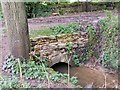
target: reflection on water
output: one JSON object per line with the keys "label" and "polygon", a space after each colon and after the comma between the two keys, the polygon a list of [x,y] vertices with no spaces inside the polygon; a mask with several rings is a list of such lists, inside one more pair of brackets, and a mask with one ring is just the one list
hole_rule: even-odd
{"label": "reflection on water", "polygon": [[[99,70],[89,68],[84,66],[79,66],[81,67],[70,67],[70,75],[78,77],[78,83],[82,86],[84,87],[85,86],[89,84],[93,83],[93,87],[99,88],[97,87],[103,87],[105,83],[105,75],[104,77],[105,74],[103,72]],[[117,76],[108,74],[106,74],[107,75],[106,78],[107,87],[111,88],[116,86],[114,85],[117,84],[118,80]],[[53,69],[62,73],[67,73],[67,70],[68,64],[64,63],[58,63],[52,66]],[[116,83],[115,84],[112,82],[116,81]]]}

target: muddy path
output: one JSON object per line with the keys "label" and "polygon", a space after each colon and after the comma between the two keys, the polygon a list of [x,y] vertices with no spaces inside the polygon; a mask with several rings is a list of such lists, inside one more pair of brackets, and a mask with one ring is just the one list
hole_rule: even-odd
{"label": "muddy path", "polygon": [[[99,88],[99,87],[103,88],[105,87],[110,88],[114,88],[118,87],[118,76],[114,74],[112,74],[106,73],[104,69],[100,67],[98,68],[100,69],[90,68],[92,67],[87,67],[84,65],[79,66],[81,67],[70,67],[70,75],[72,76],[76,76],[78,79],[78,84],[82,86],[83,87],[84,87],[91,84],[93,87],[94,88]],[[67,73],[68,71],[68,65],[64,63],[57,63],[59,64],[54,64],[56,65],[52,66],[53,69],[62,73]]]}
{"label": "muddy path", "polygon": [[49,27],[61,24],[66,24],[72,22],[80,22],[83,26],[87,24],[88,22],[93,24],[94,26],[97,22],[97,21],[105,16],[105,13],[103,12],[91,12],[87,13],[83,13],[74,15],[58,16],[44,17],[38,18],[28,19],[28,24],[29,22],[28,26],[29,24],[29,29],[32,30],[38,29],[45,26]]}
{"label": "muddy path", "polygon": [[[45,27],[45,26],[49,27],[54,26],[60,24],[64,24],[72,22],[79,22],[83,25],[88,23],[87,22],[95,24],[99,19],[104,17],[105,15],[105,13],[101,11],[99,12],[83,12],[79,14],[74,14],[61,16],[57,16],[43,17],[28,19],[28,22],[29,30],[34,30],[42,28],[40,27]],[[0,28],[6,27],[5,26],[5,25],[4,21],[0,21]]]}

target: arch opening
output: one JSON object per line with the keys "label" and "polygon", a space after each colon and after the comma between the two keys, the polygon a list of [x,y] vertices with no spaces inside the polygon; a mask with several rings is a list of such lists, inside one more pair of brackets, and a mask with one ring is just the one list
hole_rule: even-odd
{"label": "arch opening", "polygon": [[[67,73],[68,72],[68,63],[62,62],[58,62],[60,63],[57,63],[50,67],[52,68],[56,71],[60,72],[61,73]],[[70,69],[71,67],[71,65],[69,65]]]}

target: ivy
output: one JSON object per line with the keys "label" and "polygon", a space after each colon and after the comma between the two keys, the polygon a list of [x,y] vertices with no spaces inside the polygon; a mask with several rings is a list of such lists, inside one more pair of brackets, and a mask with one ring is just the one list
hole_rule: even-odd
{"label": "ivy", "polygon": [[67,52],[70,58],[71,55],[72,58],[70,59],[72,59],[74,64],[77,66],[79,66],[80,62],[79,56],[78,55],[73,49],[73,43],[66,43],[66,46]]}
{"label": "ivy", "polygon": [[100,28],[102,31],[102,44],[103,42],[102,47],[102,64],[107,67],[111,67],[115,69],[117,69],[119,65],[118,64],[118,50],[119,50],[117,45],[118,41],[117,42],[118,36],[118,29],[119,31],[118,26],[118,20],[117,16],[115,16],[112,12],[106,11],[106,13],[107,17],[101,20],[100,20],[99,24],[100,22]]}
{"label": "ivy", "polygon": [[15,88],[13,89],[18,88],[22,88],[23,87],[24,88],[29,88],[30,86],[28,82],[24,82],[24,87],[22,85],[22,84],[19,79],[15,76],[10,77],[4,76],[3,75],[0,79],[0,89],[7,88]]}
{"label": "ivy", "polygon": [[[37,78],[44,79],[45,75],[43,67],[43,64],[46,69],[47,69],[46,65],[43,63],[46,63],[46,59],[41,59],[44,60],[40,63],[36,62],[32,60],[26,60],[25,59],[21,60],[21,62],[22,73],[27,79],[30,78]],[[10,58],[9,56],[3,66],[3,69],[5,69],[9,71],[11,73],[15,75],[18,75],[20,73],[17,60],[12,56],[10,56]]]}
{"label": "ivy", "polygon": [[[40,61],[41,62],[31,60],[27,60],[23,59],[20,60],[21,66],[22,75],[27,79],[34,79],[43,80],[47,79],[52,80],[58,82],[62,83],[61,82],[61,80],[63,80],[67,81],[68,74],[64,74],[57,72],[50,68],[46,65],[47,59],[45,58],[46,59],[38,57],[35,55],[36,59],[39,59]],[[17,59],[16,60],[13,56],[9,56],[4,63],[3,68],[3,70],[8,71],[13,75],[16,77],[18,74],[19,76],[20,71],[19,70]],[[78,83],[77,82],[77,77],[72,76],[71,78],[70,76],[71,81],[70,82],[74,84]],[[14,81],[12,82],[15,82],[17,85],[17,82],[15,81],[19,81],[17,79]],[[11,85],[12,81],[11,84],[9,81],[8,83]],[[8,82],[3,82],[3,83],[7,83]],[[20,88],[21,83],[20,86],[19,84],[18,84]],[[0,85],[2,84],[1,82]],[[7,87],[6,85],[5,87]]]}
{"label": "ivy", "polygon": [[97,39],[96,32],[94,28],[91,24],[87,24],[89,25],[87,26],[86,31],[88,35],[88,42],[86,52],[86,59],[88,59],[93,56],[96,55],[94,56],[98,56],[95,54],[94,47],[95,43],[96,44]]}

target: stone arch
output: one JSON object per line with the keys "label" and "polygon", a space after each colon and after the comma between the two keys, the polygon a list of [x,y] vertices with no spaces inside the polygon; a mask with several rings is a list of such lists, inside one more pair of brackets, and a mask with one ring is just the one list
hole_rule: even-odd
{"label": "stone arch", "polygon": [[[62,73],[67,73],[68,69],[68,63],[64,62],[60,62],[58,63],[57,63],[50,67],[54,70],[57,71],[58,71]],[[70,67],[72,66],[70,65],[69,65]]]}
{"label": "stone arch", "polygon": [[[61,61],[55,61],[57,62],[49,63],[48,62],[48,66],[51,67],[59,63],[69,64],[67,63],[69,62]],[[73,62],[70,61],[69,65],[72,66],[74,66]]]}

